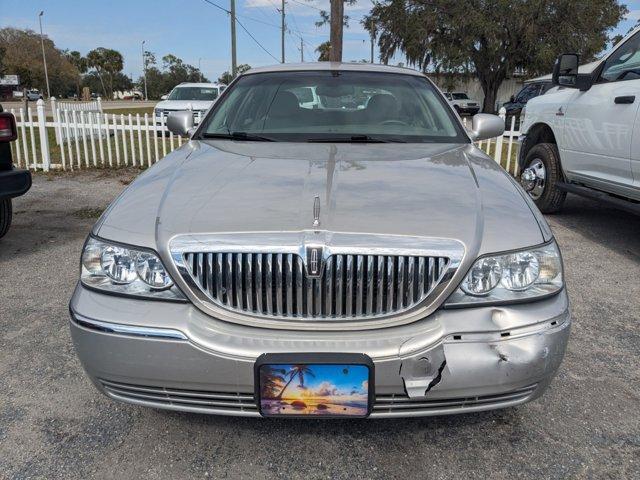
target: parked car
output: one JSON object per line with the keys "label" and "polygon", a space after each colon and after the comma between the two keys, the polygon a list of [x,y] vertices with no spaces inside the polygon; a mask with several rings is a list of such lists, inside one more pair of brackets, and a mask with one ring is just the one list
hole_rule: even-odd
{"label": "parked car", "polygon": [[640,99],[640,29],[636,29],[599,61],[578,68],[579,57],[573,53],[559,57],[553,76],[553,84],[561,87],[530,101],[526,109],[520,153],[521,184],[543,212],[552,213],[560,210],[568,192],[594,198],[640,214],[640,121],[637,116]]}
{"label": "parked car", "polygon": [[0,238],[6,235],[10,227],[12,219],[12,198],[25,194],[31,188],[31,175],[29,171],[16,169],[13,165],[10,143],[17,139],[17,131],[15,119],[12,113],[4,112],[0,104]]}
{"label": "parked car", "polygon": [[172,112],[183,110],[192,110],[194,115],[195,124],[197,124],[199,118],[203,117],[206,112],[222,92],[226,85],[214,83],[182,83],[177,86],[156,105],[154,109],[154,117],[157,125],[161,126],[163,122],[163,116],[165,124],[167,116]]}
{"label": "parked car", "polygon": [[36,101],[43,98],[42,94],[36,89],[26,90],[27,101]]}
{"label": "parked car", "polygon": [[[241,75],[195,129],[190,111],[170,113],[167,125],[175,135],[190,135],[190,140],[138,177],[95,224],[82,251],[80,279],[70,302],[71,332],[79,358],[96,387],[113,399],[157,408],[241,416],[358,416],[389,417],[451,414],[515,406],[539,397],[548,386],[561,361],[569,335],[570,317],[559,249],[544,218],[509,175],[473,143],[501,135],[505,124],[497,115],[477,114],[468,132],[443,95],[424,74],[403,68],[366,64],[304,63],[258,68]],[[343,106],[353,98],[366,99],[366,107],[305,108],[294,92],[307,87]]]}
{"label": "parked car", "polygon": [[458,113],[462,115],[474,115],[478,113],[480,109],[480,104],[478,101],[470,99],[467,93],[463,92],[446,92],[445,96],[453,106]]}
{"label": "parked car", "polygon": [[523,109],[529,100],[545,93],[554,87],[550,77],[536,79],[526,82],[520,91],[516,95],[512,95],[509,101],[501,105],[506,109],[505,123],[507,128],[511,128],[512,120],[515,116],[514,127],[517,131],[520,127],[520,117]]}

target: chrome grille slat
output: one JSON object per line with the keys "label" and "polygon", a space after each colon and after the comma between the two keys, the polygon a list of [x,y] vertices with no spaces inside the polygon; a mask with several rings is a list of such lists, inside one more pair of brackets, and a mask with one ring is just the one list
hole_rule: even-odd
{"label": "chrome grille slat", "polygon": [[262,268],[262,254],[257,254],[256,257],[255,287],[256,295],[256,313],[260,314],[264,313],[263,306],[263,293],[262,286],[263,284],[262,279],[263,275]]}
{"label": "chrome grille slat", "polygon": [[299,256],[294,256],[295,262],[295,282],[296,296],[295,294],[296,302],[296,317],[304,318],[303,299],[303,269],[302,260]]}
{"label": "chrome grille slat", "polygon": [[282,316],[284,314],[283,309],[283,269],[283,261],[282,254],[275,255],[276,259],[276,277],[275,284],[276,306],[276,312],[278,316]]}
{"label": "chrome grille slat", "polygon": [[356,316],[361,317],[363,312],[364,288],[364,263],[362,254],[357,256],[356,271],[356,280],[355,284],[356,296]]}
{"label": "chrome grille slat", "polygon": [[265,282],[266,304],[266,311],[267,315],[273,315],[273,263],[271,254],[265,254],[266,259],[265,262]]}
{"label": "chrome grille slat", "polygon": [[365,319],[390,315],[412,308],[424,302],[443,276],[449,265],[449,258],[403,255],[336,254],[324,259],[324,268],[319,278],[311,278],[307,276],[303,258],[296,253],[196,252],[185,252],[184,263],[192,279],[211,302],[227,309],[258,316],[293,319],[336,320]]}
{"label": "chrome grille slat", "polygon": [[395,290],[395,272],[394,274],[395,261],[394,257],[388,257],[387,264],[386,278],[387,288],[387,301],[386,312],[391,312],[394,308],[394,302],[393,302],[395,295],[394,296]]}
{"label": "chrome grille slat", "polygon": [[245,268],[243,272],[245,277],[246,287],[246,303],[248,312],[253,310],[253,255],[248,253],[245,257]]}
{"label": "chrome grille slat", "polygon": [[334,289],[333,272],[333,259],[332,257],[327,260],[324,275],[325,279],[324,283],[325,289],[324,293],[325,303],[325,316],[329,316],[329,317],[333,315],[333,293]]}
{"label": "chrome grille slat", "polygon": [[346,276],[347,274],[346,283],[346,317],[352,316],[353,308],[353,255],[347,255],[346,264]]}
{"label": "chrome grille slat", "polygon": [[375,257],[370,254],[367,258],[366,285],[366,298],[365,315],[373,315],[373,287],[374,261]]}
{"label": "chrome grille slat", "polygon": [[344,265],[343,267],[344,260],[342,255],[338,255],[336,258],[336,291],[335,295],[336,301],[336,316],[342,317],[343,313],[343,299],[344,277]]}
{"label": "chrome grille slat", "polygon": [[292,264],[293,258],[293,254],[286,254],[286,264],[285,273],[286,277],[285,282],[286,298],[286,312],[287,316],[293,316],[293,288],[286,288],[288,286],[292,286],[293,284],[292,278],[294,269]]}
{"label": "chrome grille slat", "polygon": [[377,289],[377,294],[375,314],[383,314],[384,286],[384,274],[385,256],[377,256],[377,273],[376,277]]}
{"label": "chrome grille slat", "polygon": [[224,302],[223,298],[222,281],[222,276],[223,272],[222,265],[222,261],[223,253],[217,253],[216,256],[215,280],[216,289],[216,293],[217,297],[222,304]]}
{"label": "chrome grille slat", "polygon": [[235,280],[236,282],[235,287],[236,307],[241,310],[244,309],[243,302],[244,297],[243,295],[242,256],[243,255],[237,254],[234,255],[235,259]]}

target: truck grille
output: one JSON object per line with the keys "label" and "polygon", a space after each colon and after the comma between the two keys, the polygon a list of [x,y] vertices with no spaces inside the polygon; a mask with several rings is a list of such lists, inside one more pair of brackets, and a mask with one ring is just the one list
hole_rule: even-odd
{"label": "truck grille", "polygon": [[288,253],[240,253],[199,252],[184,254],[184,262],[187,270],[198,287],[213,303],[226,309],[260,316],[305,319],[311,318],[346,319],[386,316],[406,310],[423,302],[442,278],[449,264],[449,259],[444,257],[377,255],[332,255],[326,260],[322,274],[319,278],[309,278],[306,274],[304,262],[299,255]]}

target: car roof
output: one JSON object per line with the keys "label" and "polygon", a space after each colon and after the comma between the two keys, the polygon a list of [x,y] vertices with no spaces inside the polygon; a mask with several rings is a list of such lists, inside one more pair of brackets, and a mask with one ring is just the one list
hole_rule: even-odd
{"label": "car roof", "polygon": [[227,85],[216,83],[210,83],[204,82],[200,83],[196,82],[186,82],[176,85],[176,89],[178,87],[216,87],[225,86]]}
{"label": "car roof", "polygon": [[371,72],[393,73],[425,77],[422,73],[410,68],[391,66],[379,64],[349,62],[306,62],[304,63],[289,63],[253,68],[241,75],[247,75],[263,73],[280,72],[315,71],[348,71]]}

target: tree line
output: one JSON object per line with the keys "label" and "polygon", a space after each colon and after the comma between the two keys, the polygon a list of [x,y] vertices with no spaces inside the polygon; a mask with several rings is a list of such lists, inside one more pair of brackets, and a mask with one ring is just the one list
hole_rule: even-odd
{"label": "tree line", "polygon": [[[142,75],[135,81],[123,72],[124,64],[123,55],[116,50],[104,47],[98,47],[83,55],[78,51],[70,51],[57,48],[52,40],[45,36],[44,45],[51,91],[52,96],[63,97],[80,96],[83,88],[88,87],[91,93],[95,93],[105,98],[112,99],[115,91],[129,91],[134,89],[144,93],[144,79]],[[40,35],[34,31],[9,27],[0,29],[0,75],[9,74],[19,75],[23,87],[36,88],[42,92],[46,92],[46,85]],[[144,57],[147,76],[147,90],[149,99],[157,99],[181,82],[208,81],[199,69],[185,62],[180,58],[172,54],[163,55],[159,66],[154,53],[146,51]]]}

